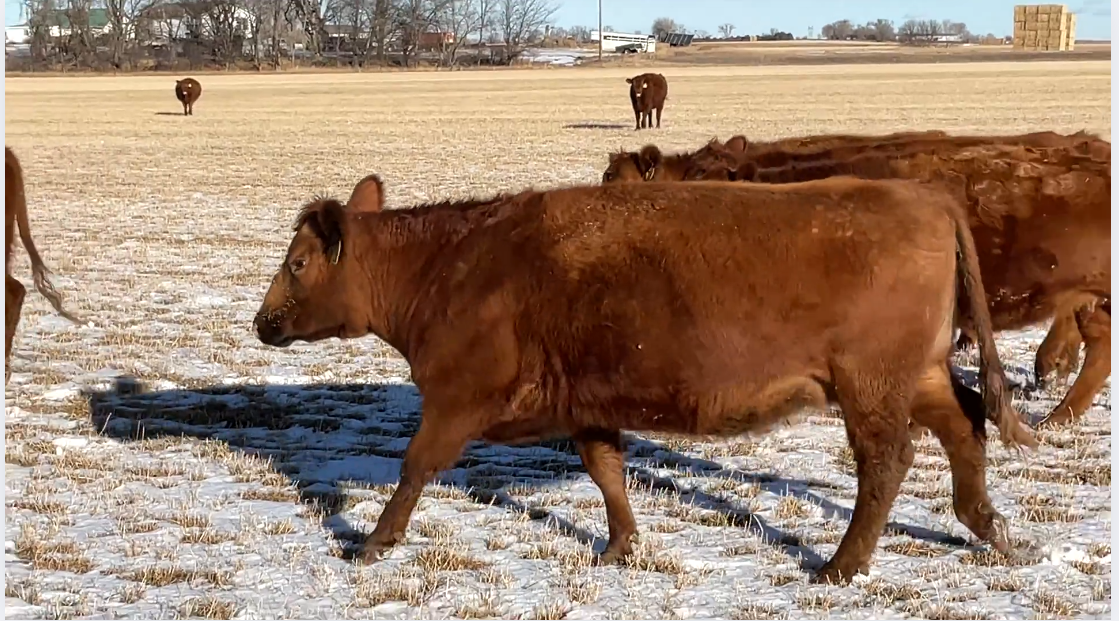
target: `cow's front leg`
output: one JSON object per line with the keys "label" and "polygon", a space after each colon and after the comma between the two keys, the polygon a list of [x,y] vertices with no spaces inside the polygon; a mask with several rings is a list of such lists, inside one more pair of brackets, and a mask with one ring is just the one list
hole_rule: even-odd
{"label": "cow's front leg", "polygon": [[403,539],[411,515],[425,485],[439,472],[451,466],[461,454],[466,444],[474,435],[469,416],[457,416],[453,419],[437,410],[425,407],[420,426],[408,446],[401,468],[399,483],[380,516],[372,533],[366,538],[360,559],[364,563],[375,562],[387,550]]}

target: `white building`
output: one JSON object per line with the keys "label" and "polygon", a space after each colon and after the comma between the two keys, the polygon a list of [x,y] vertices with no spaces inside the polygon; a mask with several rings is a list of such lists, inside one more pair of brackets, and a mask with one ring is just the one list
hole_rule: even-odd
{"label": "white building", "polygon": [[5,35],[5,45],[11,45],[24,44],[29,43],[30,38],[28,26],[24,25],[16,25],[12,26],[6,26]]}

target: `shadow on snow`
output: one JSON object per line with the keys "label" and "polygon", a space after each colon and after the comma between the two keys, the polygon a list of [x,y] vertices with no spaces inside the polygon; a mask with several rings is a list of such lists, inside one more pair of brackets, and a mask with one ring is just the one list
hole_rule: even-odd
{"label": "shadow on snow", "polygon": [[[340,516],[346,502],[345,484],[389,485],[397,482],[401,460],[409,440],[418,427],[421,398],[413,384],[218,385],[204,388],[149,391],[136,379],[120,378],[111,390],[85,392],[92,421],[101,434],[125,441],[171,436],[218,440],[237,450],[271,460],[272,468],[293,480],[304,503],[317,506],[323,511],[322,525],[338,540],[352,542],[344,551],[350,559],[364,537]],[[721,513],[731,525],[744,528],[797,560],[806,572],[822,566],[824,560],[797,537],[770,524],[734,499],[694,488],[656,471],[670,469],[681,475],[696,475],[758,484],[763,491],[795,497],[819,506],[827,517],[851,521],[852,510],[828,500],[817,490],[835,491],[843,488],[827,481],[786,479],[772,474],[729,469],[713,461],[682,454],[652,441],[630,436],[627,447],[627,475],[654,492],[678,496],[681,503]],[[545,488],[567,480],[588,479],[573,444],[564,440],[516,446],[472,442],[455,465],[436,480],[465,491],[472,500],[529,516],[601,553],[607,541],[545,508],[525,506],[506,491],[509,486]],[[951,546],[967,546],[963,539],[927,529],[890,522],[887,531]]]}

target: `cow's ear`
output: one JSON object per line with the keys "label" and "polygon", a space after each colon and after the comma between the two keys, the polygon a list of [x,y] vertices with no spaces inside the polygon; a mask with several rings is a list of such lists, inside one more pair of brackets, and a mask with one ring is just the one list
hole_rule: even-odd
{"label": "cow's ear", "polygon": [[748,145],[748,139],[743,135],[737,135],[730,138],[723,146],[727,150],[732,152],[743,153],[745,152]]}
{"label": "cow's ear", "polygon": [[347,204],[347,208],[352,211],[365,212],[379,212],[383,210],[384,195],[383,184],[377,175],[373,174],[367,176],[357,183],[352,192]]}
{"label": "cow's ear", "polygon": [[316,214],[314,231],[322,243],[324,251],[329,261],[333,265],[339,262],[343,248],[342,223],[346,208],[339,202],[335,200],[329,200],[322,203]]}
{"label": "cow's ear", "polygon": [[632,84],[633,80],[632,78],[626,78],[625,80],[627,84]]}

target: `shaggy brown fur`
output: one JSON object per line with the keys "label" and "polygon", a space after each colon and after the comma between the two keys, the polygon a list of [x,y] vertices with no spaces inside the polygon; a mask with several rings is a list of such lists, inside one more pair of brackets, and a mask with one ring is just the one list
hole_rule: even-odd
{"label": "shaggy brown fur", "polygon": [[835,555],[816,576],[820,581],[843,581],[866,571],[914,452],[906,428],[911,416],[934,431],[951,461],[957,516],[979,537],[1007,550],[1007,529],[986,494],[983,417],[972,421],[959,409],[946,363],[958,294],[977,319],[987,414],[1004,422],[1002,439],[1011,443],[1035,444],[1008,403],[972,238],[956,199],[937,186],[905,181],[879,182],[842,178],[779,187],[720,182],[576,187],[385,211],[381,182],[371,175],[356,186],[347,205],[323,198],[303,208],[294,238],[253,323],[261,342],[277,346],[332,337],[357,338],[372,332],[402,353],[423,396],[422,421],[405,454],[400,482],[366,542],[363,559],[371,562],[402,538],[422,488],[438,471],[450,467],[470,440],[509,443],[572,436],[588,473],[604,494],[610,536],[603,562],[627,557],[636,528],[626,494],[621,430],[654,431],[704,436],[759,432],[801,410],[836,402],[842,408],[859,480],[854,517]]}
{"label": "shaggy brown fur", "polygon": [[[868,153],[844,160],[811,162],[760,170],[747,163],[750,178],[757,182],[780,184],[847,175],[871,179],[901,178],[946,182],[969,207],[969,221],[975,236],[996,331],[1018,329],[1055,319],[1034,364],[1041,380],[1054,369],[1064,374],[1076,363],[1081,339],[1085,346],[1085,365],[1075,383],[1044,423],[1062,423],[1078,418],[1089,407],[1110,373],[1110,312],[1110,248],[1110,144],[1089,136],[1061,147],[1025,147],[998,144],[959,148],[946,147],[891,154]],[[973,334],[965,313],[960,324],[966,336]],[[1077,326],[1078,337],[1073,337],[1071,326]]]}

